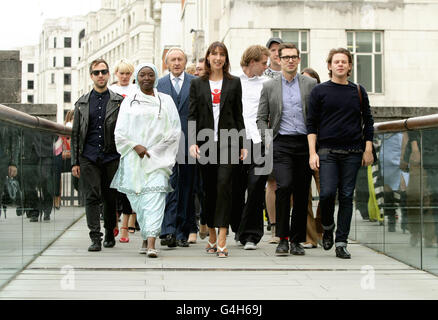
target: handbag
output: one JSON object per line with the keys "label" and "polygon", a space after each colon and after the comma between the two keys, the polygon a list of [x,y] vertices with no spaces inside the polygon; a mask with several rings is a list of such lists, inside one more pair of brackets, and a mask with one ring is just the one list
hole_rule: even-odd
{"label": "handbag", "polygon": [[[364,135],[364,127],[365,125],[363,119],[363,113],[364,115],[363,108],[363,100],[361,91],[360,86],[359,84],[356,84],[359,96],[360,102],[361,121],[362,138],[363,144],[363,149],[365,152],[365,147],[366,143]],[[377,160],[377,155],[375,147],[373,142],[372,147],[373,162],[374,164]]]}
{"label": "handbag", "polygon": [[8,205],[14,204],[19,205],[21,204],[22,196],[22,192],[19,183],[16,179],[7,176],[4,185],[3,190],[2,203]]}

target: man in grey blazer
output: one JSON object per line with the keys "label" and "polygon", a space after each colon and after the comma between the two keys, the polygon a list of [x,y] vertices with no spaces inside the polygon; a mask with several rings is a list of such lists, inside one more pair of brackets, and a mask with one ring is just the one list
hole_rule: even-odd
{"label": "man in grey blazer", "polygon": [[[309,166],[309,152],[307,138],[306,118],[310,92],[316,84],[316,80],[312,78],[303,76],[297,72],[300,61],[299,50],[293,43],[282,43],[279,48],[282,71],[282,75],[264,83],[259,104],[257,119],[257,125],[260,130],[263,142],[265,142],[265,129],[273,129],[273,143],[269,148],[273,153],[273,172],[277,182],[276,199],[276,235],[280,238],[280,242],[276,249],[276,255],[289,255],[289,241],[290,243],[290,253],[296,255],[305,255],[304,249],[300,243],[306,241],[307,206],[311,179],[311,170]],[[293,194],[293,208],[292,217],[290,213],[290,198]]]}

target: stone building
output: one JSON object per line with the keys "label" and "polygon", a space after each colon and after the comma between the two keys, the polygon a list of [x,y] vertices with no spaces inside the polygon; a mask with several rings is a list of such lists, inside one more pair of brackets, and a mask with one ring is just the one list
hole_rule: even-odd
{"label": "stone building", "polygon": [[37,80],[37,76],[39,72],[38,67],[39,67],[38,58],[39,57],[38,50],[38,46],[37,45],[33,46],[28,46],[21,48],[20,53],[20,57],[22,64],[22,73],[21,96],[21,103],[35,103],[38,99]]}
{"label": "stone building", "polygon": [[[34,91],[34,102],[56,103],[59,111],[70,109],[77,98],[92,89],[88,70],[90,62],[97,58],[103,58],[109,63],[112,75],[110,82],[116,81],[113,71],[115,63],[122,58],[128,59],[135,65],[141,62],[154,62],[159,68],[162,75],[166,73],[164,58],[169,47],[181,47],[188,55],[191,63],[204,56],[208,45],[216,40],[223,41],[229,49],[232,72],[238,70],[242,52],[252,44],[265,44],[269,37],[277,36],[297,44],[301,52],[301,68],[309,66],[319,72],[322,82],[329,79],[325,60],[330,49],[336,47],[348,47],[354,55],[354,68],[351,80],[363,84],[368,91],[371,104],[379,113],[379,120],[402,118],[438,112],[438,92],[433,85],[438,82],[438,65],[433,61],[438,52],[438,2],[430,0],[362,0],[349,1],[339,0],[238,0],[102,0],[101,8],[82,17],[64,18],[46,22],[40,39],[38,73]],[[66,42],[70,38],[72,48],[65,48]],[[71,61],[71,67],[64,66],[68,57]],[[59,112],[57,121],[62,122],[63,114]]]}
{"label": "stone building", "polygon": [[434,89],[438,79],[438,65],[433,62],[438,53],[438,1],[405,0],[353,1],[324,0],[316,1],[272,0],[224,0],[220,1],[198,0],[183,0],[181,19],[184,31],[181,46],[188,51],[193,60],[204,55],[209,44],[216,40],[223,41],[229,49],[232,71],[238,70],[241,55],[245,48],[253,44],[265,44],[269,37],[276,36],[295,43],[301,51],[301,67],[311,66],[320,74],[322,82],[328,80],[326,58],[330,49],[336,47],[348,47],[354,55],[354,68],[351,80],[363,84],[369,93],[371,105],[378,107],[394,107],[387,117],[402,115],[401,107],[415,107],[403,115],[418,115],[417,107],[438,107],[438,91]]}
{"label": "stone building", "polygon": [[180,25],[181,0],[102,0],[101,8],[96,12],[91,12],[85,17],[86,21],[84,36],[81,40],[82,45],[81,60],[78,66],[80,83],[79,96],[91,90],[92,84],[89,78],[89,64],[97,58],[103,58],[109,63],[112,75],[110,82],[117,81],[113,71],[116,63],[122,58],[127,59],[136,65],[142,62],[152,62],[164,72],[165,68],[162,61],[168,47],[179,46],[182,37]]}
{"label": "stone building", "polygon": [[63,122],[64,114],[73,107],[73,103],[77,101],[80,83],[78,76],[77,66],[81,58],[80,56],[81,36],[85,27],[85,19],[81,16],[67,17],[46,20],[42,28],[38,51],[38,72],[37,76],[36,103],[45,103],[56,104],[58,109],[57,116],[57,122]]}

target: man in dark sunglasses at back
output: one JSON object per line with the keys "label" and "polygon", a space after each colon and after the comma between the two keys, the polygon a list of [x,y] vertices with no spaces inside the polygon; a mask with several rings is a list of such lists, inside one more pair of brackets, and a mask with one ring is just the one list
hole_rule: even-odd
{"label": "man in dark sunglasses at back", "polygon": [[116,225],[116,201],[117,191],[109,186],[118,167],[120,156],[116,149],[114,138],[114,131],[117,120],[120,105],[123,100],[122,96],[109,90],[107,84],[110,77],[108,63],[102,59],[97,59],[91,63],[89,71],[91,79],[94,83],[93,90],[79,98],[75,105],[75,109],[72,133],[71,153],[72,175],[79,178],[85,195],[85,201],[87,224],[90,231],[89,233],[92,243],[87,251],[101,251],[102,234],[100,230],[100,217],[99,204],[103,202],[105,236],[103,245],[108,248],[114,247],[115,243],[114,229]]}

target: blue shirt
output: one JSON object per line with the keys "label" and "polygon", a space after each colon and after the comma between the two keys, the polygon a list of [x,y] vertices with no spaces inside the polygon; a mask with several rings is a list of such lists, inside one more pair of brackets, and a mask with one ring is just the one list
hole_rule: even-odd
{"label": "blue shirt", "polygon": [[105,163],[119,158],[120,154],[108,154],[103,152],[104,146],[104,126],[106,111],[106,106],[110,99],[110,95],[108,90],[102,93],[98,93],[93,89],[90,95],[89,102],[89,120],[87,136],[86,138],[82,155],[94,163],[100,160]]}
{"label": "blue shirt", "polygon": [[283,106],[280,124],[279,134],[284,135],[307,135],[307,130],[306,125],[304,120],[302,103],[301,98],[300,89],[297,74],[291,82],[287,81],[282,74],[282,96]]}

